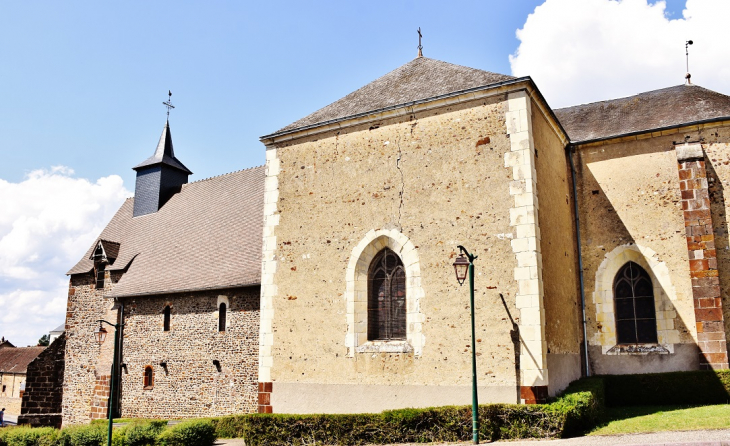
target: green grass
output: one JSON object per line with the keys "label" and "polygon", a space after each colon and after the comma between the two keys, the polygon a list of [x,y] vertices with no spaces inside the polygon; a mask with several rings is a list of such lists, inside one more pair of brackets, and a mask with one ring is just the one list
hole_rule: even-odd
{"label": "green grass", "polygon": [[653,432],[710,429],[730,429],[730,405],[724,404],[695,407],[677,406],[647,406],[607,407],[596,428],[591,431],[589,435],[610,435]]}

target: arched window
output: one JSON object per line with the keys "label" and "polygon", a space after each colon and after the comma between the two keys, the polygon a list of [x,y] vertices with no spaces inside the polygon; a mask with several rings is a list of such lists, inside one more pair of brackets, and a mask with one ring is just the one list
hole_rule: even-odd
{"label": "arched window", "polygon": [[616,274],[613,287],[614,291],[615,313],[617,340],[617,344],[657,343],[657,335],[656,318],[652,280],[646,271],[636,263],[629,261]]}
{"label": "arched window", "polygon": [[370,264],[368,276],[368,340],[406,340],[406,276],[402,261],[397,254],[387,247],[378,253]]}
{"label": "arched window", "polygon": [[170,327],[171,309],[169,305],[164,308],[163,315],[163,330],[166,331],[170,331]]}
{"label": "arched window", "polygon": [[224,332],[226,329],[226,304],[224,303],[220,303],[219,308],[219,326],[218,328],[219,332]]}
{"label": "arched window", "polygon": [[154,375],[153,368],[150,366],[146,366],[144,370],[144,380],[143,385],[144,389],[152,389],[154,385]]}

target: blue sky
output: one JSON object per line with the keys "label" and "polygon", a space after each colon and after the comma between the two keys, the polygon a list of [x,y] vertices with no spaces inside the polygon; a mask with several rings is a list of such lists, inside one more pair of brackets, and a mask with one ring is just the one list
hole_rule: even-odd
{"label": "blue sky", "polygon": [[730,49],[725,48],[724,21],[730,14],[727,0],[565,0],[341,1],[337,2],[143,1],[110,2],[37,0],[0,2],[0,206],[0,334],[24,346],[63,321],[68,278],[64,275],[90,245],[122,201],[135,188],[132,167],[152,154],[164,125],[166,92],[171,89],[174,109],[170,119],[176,154],[194,173],[191,182],[264,163],[264,148],[258,139],[334,101],[416,57],[417,27],[422,28],[425,57],[506,74],[531,75],[551,105],[558,107],[624,96],[683,83],[685,39],[695,39],[689,66],[695,81],[701,85],[730,95]]}

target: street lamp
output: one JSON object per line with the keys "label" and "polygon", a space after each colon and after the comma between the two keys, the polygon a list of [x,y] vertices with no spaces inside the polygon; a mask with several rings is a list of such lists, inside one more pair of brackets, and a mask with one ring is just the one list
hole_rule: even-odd
{"label": "street lamp", "polygon": [[111,374],[110,391],[108,401],[108,437],[107,446],[111,446],[112,442],[113,417],[112,410],[112,401],[115,393],[116,377],[116,368],[120,329],[124,324],[113,324],[104,320],[98,320],[99,326],[94,332],[94,336],[98,344],[102,345],[106,339],[107,331],[103,325],[104,323],[115,328],[113,360]]}
{"label": "street lamp", "polygon": [[478,416],[477,377],[476,370],[475,331],[474,300],[474,265],[473,263],[477,256],[471,254],[461,245],[457,246],[461,252],[453,264],[457,280],[463,286],[468,271],[469,275],[470,289],[471,323],[472,364],[472,415],[473,427],[472,431],[474,444],[479,444],[479,436],[478,431],[479,427]]}

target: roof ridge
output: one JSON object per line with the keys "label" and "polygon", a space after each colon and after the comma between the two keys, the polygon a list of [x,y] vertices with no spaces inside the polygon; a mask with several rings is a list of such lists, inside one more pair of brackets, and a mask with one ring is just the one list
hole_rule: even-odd
{"label": "roof ridge", "polygon": [[186,185],[194,184],[214,179],[247,171],[260,168],[265,167],[265,165],[260,165],[238,170],[217,175],[201,179],[191,182],[184,184],[183,187],[188,186]]}
{"label": "roof ridge", "polygon": [[689,85],[685,84],[679,84],[677,85],[651,90],[610,99],[607,99],[568,106],[555,109],[555,111],[569,109],[575,107],[585,106],[603,103],[614,102],[614,101],[623,100],[647,94],[654,93],[675,88],[684,87],[695,87],[705,89],[703,90],[714,91],[705,88],[699,85],[693,84]]}

